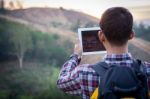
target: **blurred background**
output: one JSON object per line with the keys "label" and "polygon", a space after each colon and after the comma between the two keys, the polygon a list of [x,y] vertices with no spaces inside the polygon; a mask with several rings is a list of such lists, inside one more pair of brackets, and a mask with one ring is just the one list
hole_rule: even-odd
{"label": "blurred background", "polygon": [[[107,8],[115,6],[122,6],[128,8],[132,12],[134,19],[134,26],[133,28],[136,33],[136,37],[130,41],[129,50],[133,55],[136,58],[150,62],[150,0],[0,0],[0,99],[80,99],[80,97],[71,96],[62,92],[58,90],[56,86],[56,82],[60,69],[63,64],[69,57],[73,50],[75,39],[78,38],[77,31],[78,27],[89,27],[98,26],[99,20],[102,14]],[[98,55],[94,55],[94,59],[91,54],[90,56],[84,56],[81,63],[93,63],[100,60],[103,56]]]}

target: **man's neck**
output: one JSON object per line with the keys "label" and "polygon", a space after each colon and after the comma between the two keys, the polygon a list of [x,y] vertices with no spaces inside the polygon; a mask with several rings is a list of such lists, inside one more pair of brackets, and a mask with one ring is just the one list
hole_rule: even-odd
{"label": "man's neck", "polygon": [[128,45],[127,44],[123,46],[109,46],[107,49],[107,54],[119,54],[128,53]]}

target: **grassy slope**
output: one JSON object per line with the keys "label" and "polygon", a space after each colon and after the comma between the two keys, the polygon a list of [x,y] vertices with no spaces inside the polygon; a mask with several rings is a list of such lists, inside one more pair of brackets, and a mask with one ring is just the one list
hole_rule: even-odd
{"label": "grassy slope", "polygon": [[[56,83],[56,82],[60,68],[52,66],[51,64],[41,63],[35,62],[31,62],[25,61],[24,64],[24,68],[21,70],[18,65],[18,60],[17,62],[13,61],[12,62],[8,61],[4,61],[6,62],[0,62],[0,99],[77,99],[77,97],[73,97],[66,94],[65,94],[58,89],[57,90]],[[2,18],[3,22],[3,23],[0,24],[0,29],[4,29],[5,31],[9,26],[9,31],[11,31],[12,28],[10,28],[13,25],[17,26],[21,28],[25,28],[21,24],[11,21],[4,21]],[[29,29],[29,32],[34,31],[30,28],[26,28]]]}
{"label": "grassy slope", "polygon": [[0,63],[1,72],[0,73],[0,99],[77,99],[77,97],[73,97],[66,94],[65,94],[58,89],[57,89],[56,85],[56,81],[58,76],[59,68],[56,68],[49,65],[38,63],[32,63],[26,62],[24,65],[24,67],[21,71],[18,67],[17,69],[17,63],[15,62],[9,62],[5,63]]}

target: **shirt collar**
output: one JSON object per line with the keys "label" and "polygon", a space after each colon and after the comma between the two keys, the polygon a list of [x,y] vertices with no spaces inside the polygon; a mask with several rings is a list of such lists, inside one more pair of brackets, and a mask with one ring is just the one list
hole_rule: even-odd
{"label": "shirt collar", "polygon": [[123,53],[121,54],[111,54],[107,55],[104,57],[104,61],[107,63],[121,62],[125,61],[123,62],[127,61],[131,61],[132,60],[132,56],[131,53]]}

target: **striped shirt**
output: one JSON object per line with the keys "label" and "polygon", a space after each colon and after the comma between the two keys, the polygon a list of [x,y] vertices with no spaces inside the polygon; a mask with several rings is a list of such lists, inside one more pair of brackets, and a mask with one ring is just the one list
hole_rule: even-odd
{"label": "striped shirt", "polygon": [[[89,99],[96,87],[98,87],[99,81],[99,75],[93,69],[91,64],[85,64],[79,65],[78,56],[76,55],[74,55],[65,63],[64,64],[60,72],[60,74],[57,83],[58,88],[62,90],[67,93],[76,95],[80,95],[83,99]],[[104,61],[109,65],[116,64],[116,65],[125,66],[131,66],[133,62],[133,59],[130,53],[126,53],[118,55],[115,54],[107,55],[104,57]],[[150,71],[150,63],[146,62],[142,62],[145,64],[146,72],[149,73]],[[149,83],[149,88],[150,86],[150,80]]]}

